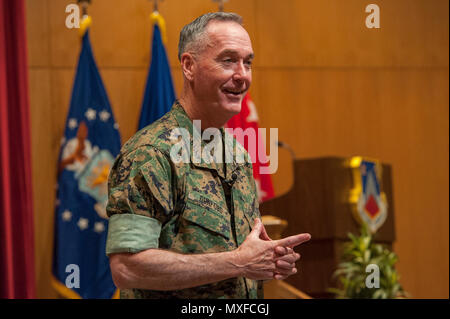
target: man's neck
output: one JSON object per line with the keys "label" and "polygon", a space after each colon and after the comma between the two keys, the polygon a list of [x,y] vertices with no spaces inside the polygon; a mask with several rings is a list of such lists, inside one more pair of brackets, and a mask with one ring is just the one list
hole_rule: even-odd
{"label": "man's neck", "polygon": [[207,128],[220,128],[224,126],[230,117],[226,115],[220,114],[214,114],[214,112],[207,112],[212,109],[207,106],[203,106],[192,97],[187,94],[181,94],[183,95],[179,98],[179,102],[191,120],[201,120],[201,129],[202,131]]}

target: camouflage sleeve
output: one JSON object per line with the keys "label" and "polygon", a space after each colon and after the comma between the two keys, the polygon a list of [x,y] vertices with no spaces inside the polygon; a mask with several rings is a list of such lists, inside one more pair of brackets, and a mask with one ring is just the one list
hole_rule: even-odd
{"label": "camouflage sleeve", "polygon": [[158,241],[162,225],[170,218],[173,213],[172,173],[170,163],[167,157],[152,146],[142,146],[126,155],[118,157],[110,173],[108,184],[108,197],[107,213],[110,218],[106,251],[107,255],[112,253],[129,252],[133,253],[152,248],[158,248]]}

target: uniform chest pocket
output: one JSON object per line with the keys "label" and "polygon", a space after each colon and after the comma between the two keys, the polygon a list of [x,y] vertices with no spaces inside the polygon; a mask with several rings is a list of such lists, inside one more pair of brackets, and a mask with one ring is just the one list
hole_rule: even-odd
{"label": "uniform chest pocket", "polygon": [[186,205],[181,217],[189,222],[201,227],[205,231],[214,235],[218,234],[228,240],[230,239],[231,232],[230,225],[230,216],[226,210],[218,204],[210,200],[206,197],[194,192],[188,193],[188,200],[186,201]]}

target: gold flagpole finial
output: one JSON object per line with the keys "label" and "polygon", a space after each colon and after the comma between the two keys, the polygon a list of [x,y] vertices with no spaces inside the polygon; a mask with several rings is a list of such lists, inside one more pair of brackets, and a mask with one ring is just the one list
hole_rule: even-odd
{"label": "gold flagpole finial", "polygon": [[219,8],[218,9],[219,12],[223,12],[224,10],[224,3],[228,1],[229,0],[211,0],[214,2],[218,3]]}
{"label": "gold flagpole finial", "polygon": [[82,12],[82,18],[79,31],[80,36],[83,37],[86,32],[88,27],[91,25],[92,21],[91,17],[88,15],[87,10],[88,7],[91,2],[91,0],[77,0],[78,4],[81,6]]}
{"label": "gold flagpole finial", "polygon": [[163,43],[166,44],[167,44],[167,39],[166,30],[165,21],[161,14],[159,14],[158,9],[158,1],[164,1],[162,0],[153,0],[154,4],[154,9],[152,13],[150,15],[150,19],[155,25],[155,23],[159,26]]}

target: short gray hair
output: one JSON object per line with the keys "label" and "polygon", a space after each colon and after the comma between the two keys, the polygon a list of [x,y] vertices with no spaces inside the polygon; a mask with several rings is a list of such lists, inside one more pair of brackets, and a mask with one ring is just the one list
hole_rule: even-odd
{"label": "short gray hair", "polygon": [[211,13],[207,13],[197,18],[192,22],[184,26],[180,33],[178,48],[178,58],[181,62],[181,55],[191,46],[197,44],[199,40],[204,33],[207,26],[209,22],[214,21],[230,21],[235,22],[241,25],[243,24],[242,17],[235,13],[221,12],[215,12]]}

